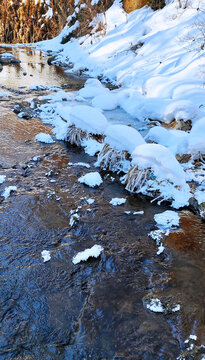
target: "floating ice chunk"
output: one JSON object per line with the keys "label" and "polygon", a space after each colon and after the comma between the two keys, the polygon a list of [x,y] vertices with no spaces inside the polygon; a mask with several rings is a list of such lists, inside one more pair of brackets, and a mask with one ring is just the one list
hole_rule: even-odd
{"label": "floating ice chunk", "polygon": [[41,252],[42,258],[43,256],[43,261],[46,262],[50,260],[51,258],[50,251],[46,250],[44,250]]}
{"label": "floating ice chunk", "polygon": [[159,313],[163,313],[165,310],[160,300],[161,299],[155,298],[153,298],[148,302],[146,304],[147,309],[151,310],[151,311]]}
{"label": "floating ice chunk", "polygon": [[156,222],[158,227],[161,229],[165,230],[170,229],[173,227],[177,227],[179,226],[179,222],[180,218],[177,212],[169,210],[166,210],[166,211],[159,214],[155,214],[154,217],[155,222]]}
{"label": "floating ice chunk", "polygon": [[6,177],[5,175],[0,175],[0,184],[1,184],[5,181]]}
{"label": "floating ice chunk", "polygon": [[93,204],[95,200],[91,198],[89,198],[88,200],[87,198],[87,203],[91,205],[92,204]]}
{"label": "floating ice chunk", "polygon": [[90,168],[90,165],[86,163],[81,162],[75,163],[70,162],[69,161],[68,166],[82,166],[83,167]]}
{"label": "floating ice chunk", "polygon": [[37,134],[35,138],[36,138],[37,141],[44,143],[52,144],[56,142],[52,139],[51,135],[50,135],[46,133],[40,133],[38,134]]}
{"label": "floating ice chunk", "polygon": [[125,214],[130,215],[131,213],[131,211],[124,211]]}
{"label": "floating ice chunk", "polygon": [[73,257],[72,262],[75,264],[77,264],[81,262],[82,261],[87,261],[89,257],[93,257],[97,258],[101,253],[104,250],[102,246],[98,245],[94,245],[94,246],[81,252],[77,253],[77,255]]}
{"label": "floating ice chunk", "polygon": [[158,255],[159,255],[163,252],[165,248],[162,243],[158,246],[157,256]]}
{"label": "floating ice chunk", "polygon": [[126,199],[124,198],[113,198],[110,202],[111,205],[115,206],[124,204],[126,201]]}
{"label": "floating ice chunk", "polygon": [[31,159],[35,162],[39,162],[41,158],[39,157],[41,156],[35,156]]}
{"label": "floating ice chunk", "polygon": [[133,215],[143,215],[144,213],[144,211],[137,211],[133,212]]}
{"label": "floating ice chunk", "polygon": [[6,187],[2,195],[6,200],[10,195],[12,193],[10,192],[17,191],[17,187],[15,186],[9,186],[7,187]]}
{"label": "floating ice chunk", "polygon": [[70,111],[70,123],[71,125],[75,125],[76,128],[79,128],[87,133],[96,134],[103,134],[105,130],[108,125],[108,121],[107,120],[100,110],[87,105],[75,105]]}
{"label": "floating ice chunk", "polygon": [[76,213],[78,212],[74,212],[71,216],[69,223],[69,224],[72,228],[76,223],[78,221],[79,221],[80,216]]}
{"label": "floating ice chunk", "polygon": [[171,310],[172,312],[176,312],[180,311],[181,307],[179,304],[175,305]]}
{"label": "floating ice chunk", "polygon": [[91,187],[92,187],[100,186],[101,185],[103,181],[99,173],[97,172],[92,172],[90,173],[89,173],[83,176],[78,179],[79,182],[87,185]]}

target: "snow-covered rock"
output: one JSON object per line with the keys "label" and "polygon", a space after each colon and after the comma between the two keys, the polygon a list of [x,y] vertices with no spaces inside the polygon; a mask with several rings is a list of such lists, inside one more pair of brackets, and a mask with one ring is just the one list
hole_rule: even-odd
{"label": "snow-covered rock", "polygon": [[51,144],[55,143],[55,142],[52,138],[50,134],[44,133],[41,133],[37,134],[35,138],[36,138],[37,141],[44,143]]}

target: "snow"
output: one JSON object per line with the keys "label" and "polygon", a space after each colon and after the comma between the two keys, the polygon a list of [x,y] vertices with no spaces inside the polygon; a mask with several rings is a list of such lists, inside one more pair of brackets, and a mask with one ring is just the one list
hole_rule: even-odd
{"label": "snow", "polygon": [[95,200],[91,198],[90,198],[86,200],[89,205],[93,204]]}
{"label": "snow", "polygon": [[1,184],[5,181],[6,177],[5,175],[0,175],[0,184]]}
{"label": "snow", "polygon": [[78,212],[74,212],[71,216],[69,223],[69,224],[72,228],[76,223],[77,222],[79,221],[80,217],[77,213]]}
{"label": "snow", "polygon": [[50,251],[46,250],[43,250],[41,253],[41,254],[43,258],[43,262],[46,262],[50,260],[51,258]]}
{"label": "snow", "polygon": [[110,92],[108,93],[102,93],[94,97],[92,101],[92,106],[95,107],[96,107],[102,110],[113,110],[117,108],[118,104],[118,100],[116,95]]}
{"label": "snow", "polygon": [[2,195],[6,200],[10,195],[12,193],[10,192],[17,191],[17,187],[15,186],[9,186],[7,187],[6,187]]}
{"label": "snow", "polygon": [[103,182],[103,181],[99,173],[97,172],[92,172],[90,173],[89,173],[83,176],[78,179],[78,182],[85,184],[91,187],[96,187],[100,186]]}
{"label": "snow", "polygon": [[170,229],[176,227],[180,226],[179,225],[180,218],[178,213],[174,211],[171,210],[167,210],[163,212],[158,214],[156,214],[154,215],[154,219],[157,224],[157,226],[161,229],[165,230]]}
{"label": "snow", "polygon": [[52,139],[51,135],[50,135],[46,133],[40,133],[38,134],[37,134],[35,138],[36,138],[37,142],[38,141],[43,143],[52,144],[56,142]]}
{"label": "snow", "polygon": [[105,132],[105,143],[107,143],[113,148],[115,148],[120,151],[125,150],[126,150],[131,154],[138,145],[146,144],[145,143],[145,141],[142,136],[138,131],[131,127],[124,125],[111,125],[109,126],[108,126]]}
{"label": "snow", "polygon": [[77,264],[81,262],[82,261],[86,261],[91,257],[98,258],[101,253],[104,250],[102,246],[98,245],[94,245],[94,246],[81,252],[77,253],[78,254],[74,256],[72,260],[73,264]]}
{"label": "snow", "polygon": [[158,181],[167,180],[171,181],[174,184],[181,186],[185,185],[186,181],[185,178],[185,174],[182,168],[179,163],[169,149],[161,145],[155,144],[145,144],[136,147],[136,148],[132,154],[132,163],[138,166],[139,169],[146,169],[151,168],[156,176]]}
{"label": "snow", "polygon": [[108,124],[106,117],[103,115],[101,111],[96,108],[86,105],[78,105],[73,107],[70,111],[70,124],[75,126],[88,133],[97,134],[103,134]]}
{"label": "snow", "polygon": [[126,201],[126,199],[124,198],[113,198],[110,202],[111,205],[116,206],[124,204]]}
{"label": "snow", "polygon": [[152,298],[149,303],[146,303],[147,310],[148,308],[151,311],[158,313],[162,313],[164,312],[164,308],[160,300],[161,299],[156,298]]}
{"label": "snow", "polygon": [[[202,23],[205,0],[191,0],[179,8],[179,0],[167,1],[164,8],[154,11],[147,6],[126,14],[119,0],[115,1],[105,14],[99,14],[91,21],[94,28],[91,34],[76,39],[72,38],[67,44],[61,44],[61,40],[79,26],[78,21],[73,21],[80,8],[77,4],[72,17],[72,26],[67,25],[57,38],[37,44],[41,49],[58,51],[57,61],[73,63],[73,69],[67,71],[76,73],[86,68],[86,76],[90,77],[82,89],[75,93],[64,94],[59,91],[56,96],[50,95],[49,104],[40,105],[43,121],[54,126],[53,132],[57,139],[65,140],[69,125],[74,125],[87,133],[105,135],[104,144],[89,138],[83,139],[82,145],[87,153],[92,156],[101,151],[106,143],[118,151],[127,150],[132,156],[132,165],[138,167],[140,180],[137,189],[134,190],[125,182],[127,190],[138,192],[152,197],[160,203],[165,200],[170,201],[173,207],[178,208],[189,205],[190,198],[194,195],[199,204],[204,202],[205,184],[203,170],[198,177],[194,168],[187,164],[180,164],[174,157],[178,154],[191,154],[191,163],[205,153],[204,135],[205,131],[205,72],[203,42],[203,29],[196,25]],[[123,128],[129,121],[126,115],[119,120],[122,125],[112,125],[113,113],[121,110],[129,114],[132,127]],[[149,126],[152,126],[144,140],[157,143],[148,145],[133,128],[142,129],[145,134]],[[109,90],[96,78],[99,77],[120,87],[114,90]],[[117,165],[114,171],[130,172],[130,162]],[[198,178],[197,189],[190,190],[189,182]],[[183,130],[183,125],[187,121],[192,127],[190,132]],[[104,31],[95,33],[100,22],[104,25]],[[162,127],[160,123],[169,125],[169,129]],[[78,105],[81,100],[83,105]],[[151,177],[147,176],[151,171]]]}
{"label": "snow", "polygon": [[158,229],[158,230],[151,231],[149,234],[150,237],[155,240],[158,247],[157,255],[160,255],[165,249],[165,248],[162,242],[164,238],[168,236],[171,230],[172,230],[178,227],[179,225],[180,218],[177,212],[171,210],[167,210],[163,212],[158,214],[154,214],[154,219],[157,225]]}

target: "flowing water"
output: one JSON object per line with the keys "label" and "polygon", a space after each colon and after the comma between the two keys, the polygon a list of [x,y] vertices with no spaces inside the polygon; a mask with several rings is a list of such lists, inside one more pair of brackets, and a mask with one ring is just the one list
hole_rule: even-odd
{"label": "flowing water", "polygon": [[[35,142],[35,135],[40,132],[51,132],[51,128],[37,119],[24,120],[17,117],[12,111],[14,105],[32,96],[32,92],[28,87],[34,84],[62,86],[69,89],[76,89],[82,85],[85,80],[64,74],[60,68],[48,66],[46,56],[28,48],[11,50],[23,61],[19,66],[5,66],[0,75],[2,89],[12,92],[12,98],[1,98],[0,135],[0,175],[6,175],[6,180],[0,187],[0,195],[6,187],[12,185],[18,188],[7,200],[0,198],[0,270],[0,359],[62,359],[122,360],[126,359],[149,360],[175,360],[187,346],[183,342],[191,334],[197,334],[196,347],[205,341],[204,300],[205,289],[204,280],[205,267],[204,262],[204,253],[205,226],[198,217],[187,211],[181,212],[181,227],[165,240],[166,249],[161,255],[157,255],[157,245],[147,234],[155,228],[154,215],[167,209],[165,206],[158,207],[142,197],[131,195],[109,174],[102,172],[103,184],[97,189],[89,188],[78,182],[78,178],[89,171],[97,171],[94,166],[95,158],[87,155],[81,150],[61,142],[49,145],[42,144]],[[180,304],[181,308],[180,312],[163,314],[151,312],[144,305],[144,298],[149,294],[155,294],[160,298]],[[72,257],[77,253],[95,244],[103,246],[104,250],[101,256],[76,265],[72,264]],[[70,211],[79,207],[80,219],[74,228],[69,227]],[[126,204],[116,207],[112,206],[108,203],[115,197],[126,197]],[[68,166],[69,162],[85,162],[90,164],[90,170],[77,166]],[[42,250],[50,250],[51,260],[44,263],[41,254]],[[193,355],[187,355],[186,359],[202,359],[203,349]],[[123,211],[138,211],[143,209],[144,215],[127,215]],[[91,206],[87,201],[88,197],[95,200]],[[38,162],[33,160],[33,156],[39,156]],[[111,115],[115,120],[117,115],[114,111]],[[27,87],[18,89],[23,85]]]}

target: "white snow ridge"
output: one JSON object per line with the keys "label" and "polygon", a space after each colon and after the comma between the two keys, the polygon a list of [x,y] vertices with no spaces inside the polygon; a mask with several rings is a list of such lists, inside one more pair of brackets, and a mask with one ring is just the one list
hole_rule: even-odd
{"label": "white snow ridge", "polygon": [[87,261],[89,257],[92,257],[97,258],[101,253],[104,250],[102,246],[98,245],[94,245],[94,246],[81,252],[77,253],[78,254],[74,256],[72,260],[73,263],[76,264],[80,263],[82,261]]}

